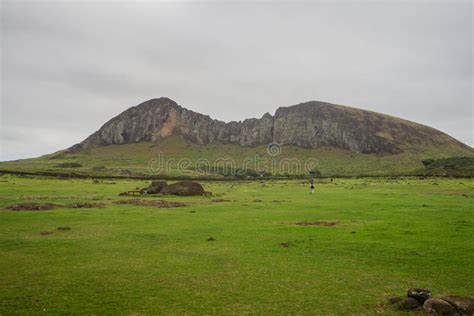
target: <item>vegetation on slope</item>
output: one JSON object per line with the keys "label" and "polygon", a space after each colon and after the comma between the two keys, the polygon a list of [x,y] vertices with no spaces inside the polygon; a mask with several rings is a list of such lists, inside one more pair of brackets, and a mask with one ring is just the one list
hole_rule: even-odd
{"label": "vegetation on slope", "polygon": [[422,161],[428,175],[458,176],[474,176],[474,157],[449,157],[435,160],[433,159],[426,159]]}
{"label": "vegetation on slope", "polygon": [[[416,151],[392,155],[364,154],[327,147],[316,149],[307,149],[294,146],[284,146],[280,148],[277,155],[270,156],[266,146],[248,147],[230,144],[212,144],[199,146],[174,135],[157,143],[142,143],[96,147],[77,152],[63,151],[37,158],[0,163],[0,170],[96,176],[121,176],[125,177],[138,176],[197,177],[224,178],[224,177],[251,178],[266,176],[291,177],[308,174],[309,169],[317,169],[325,176],[331,177],[344,176],[383,176],[406,175],[423,175],[428,174],[421,160],[445,158],[456,156],[474,157],[474,152],[470,149],[437,150],[432,148],[421,148]],[[464,167],[455,175],[463,175],[463,170],[472,170]]]}

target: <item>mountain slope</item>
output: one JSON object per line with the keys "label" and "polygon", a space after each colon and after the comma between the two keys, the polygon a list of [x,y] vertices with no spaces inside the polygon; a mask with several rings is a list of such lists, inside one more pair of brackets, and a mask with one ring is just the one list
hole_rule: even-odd
{"label": "mountain slope", "polygon": [[[321,102],[309,102],[287,107],[278,108],[274,116],[267,113],[262,118],[226,123],[186,109],[166,97],[147,101],[125,111],[109,121],[82,142],[66,150],[38,158],[0,163],[0,170],[102,176],[151,176],[222,177],[236,174],[240,170],[244,175],[306,175],[310,169],[318,169],[324,176],[373,176],[430,174],[421,160],[455,157],[474,157],[474,149],[435,129],[405,120],[369,111]],[[269,150],[269,143],[276,148],[276,152]]]}
{"label": "mountain slope", "polygon": [[144,102],[123,112],[105,124],[95,133],[72,149],[77,150],[99,146],[145,142],[155,142],[173,135],[179,135],[192,142],[201,145],[217,143],[226,144],[237,144],[243,146],[252,146],[265,145],[273,142],[282,145],[292,145],[307,148],[331,147],[365,153],[390,154],[402,153],[407,150],[415,150],[420,147],[470,148],[453,138],[435,129],[408,121],[377,113],[328,103],[314,101],[288,107],[278,108],[274,116],[267,113],[261,119],[248,119],[241,122],[224,122],[212,119],[208,116],[187,110],[168,98],[159,98]]}

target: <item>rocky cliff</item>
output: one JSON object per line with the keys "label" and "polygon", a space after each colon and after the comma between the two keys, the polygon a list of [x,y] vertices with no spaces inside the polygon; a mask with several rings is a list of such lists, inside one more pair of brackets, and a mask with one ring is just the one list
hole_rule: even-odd
{"label": "rocky cliff", "polygon": [[109,121],[87,139],[71,148],[77,150],[98,146],[144,142],[155,142],[172,135],[179,135],[197,144],[228,143],[250,146],[265,145],[273,142],[283,145],[293,145],[307,148],[332,147],[365,153],[394,154],[422,146],[458,146],[464,148],[470,148],[451,137],[435,129],[408,121],[374,112],[322,102],[312,101],[288,107],[278,108],[274,116],[267,113],[261,118],[247,119],[241,122],[232,121],[228,123],[210,118],[209,116],[194,112],[180,106],[172,100],[164,97],[146,101],[123,112]]}

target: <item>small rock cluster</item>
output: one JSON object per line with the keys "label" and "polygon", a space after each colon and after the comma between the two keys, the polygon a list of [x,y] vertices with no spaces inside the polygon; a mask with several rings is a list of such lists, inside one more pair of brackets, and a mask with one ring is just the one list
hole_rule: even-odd
{"label": "small rock cluster", "polygon": [[455,315],[467,315],[474,316],[474,298],[463,296],[452,295],[439,298],[433,298],[430,290],[417,288],[412,288],[407,291],[407,298],[396,297],[389,299],[389,303],[397,306],[399,310],[406,311],[414,311],[422,308],[428,315],[442,315],[446,316]]}

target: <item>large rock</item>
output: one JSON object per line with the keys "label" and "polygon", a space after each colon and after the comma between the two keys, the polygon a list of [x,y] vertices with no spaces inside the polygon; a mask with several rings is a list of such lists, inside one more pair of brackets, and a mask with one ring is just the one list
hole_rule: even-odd
{"label": "large rock", "polygon": [[408,297],[401,300],[398,304],[398,308],[403,311],[411,311],[422,306],[419,301],[413,298]]}
{"label": "large rock", "polygon": [[152,182],[148,188],[144,189],[143,188],[143,193],[150,194],[157,194],[161,193],[163,189],[167,187],[167,182],[165,181],[160,180],[156,181],[152,181]]}
{"label": "large rock", "polygon": [[326,146],[366,153],[399,153],[408,148],[417,148],[424,145],[448,146],[466,149],[470,148],[441,132],[429,127],[378,113],[329,103],[313,101],[287,107],[278,108],[274,116],[267,113],[261,118],[254,118],[237,122],[233,121],[228,123],[213,119],[208,116],[185,109],[172,100],[164,97],[144,102],[125,111],[113,118],[82,142],[70,148],[71,151],[106,145],[157,141],[174,134],[201,145],[213,143],[228,143],[249,146],[266,145],[273,142],[283,145],[293,145],[310,148],[316,148]]}
{"label": "large rock", "polygon": [[163,194],[169,194],[181,196],[205,195],[205,192],[203,188],[199,183],[191,181],[180,181],[173,184],[167,186],[160,192]]}
{"label": "large rock", "polygon": [[417,300],[422,304],[428,299],[432,297],[432,294],[430,290],[418,288],[412,288],[407,291],[407,297],[413,298]]}
{"label": "large rock", "polygon": [[424,304],[423,303],[423,308],[428,315],[437,315],[448,316],[455,315],[456,313],[456,309],[451,304],[444,300],[440,299],[431,298],[427,300],[426,300]]}
{"label": "large rock", "polygon": [[469,297],[465,296],[457,296],[451,295],[453,296],[448,296],[441,298],[445,301],[449,303],[455,307],[458,312],[462,315],[468,315],[473,316],[474,314],[474,298]]}

